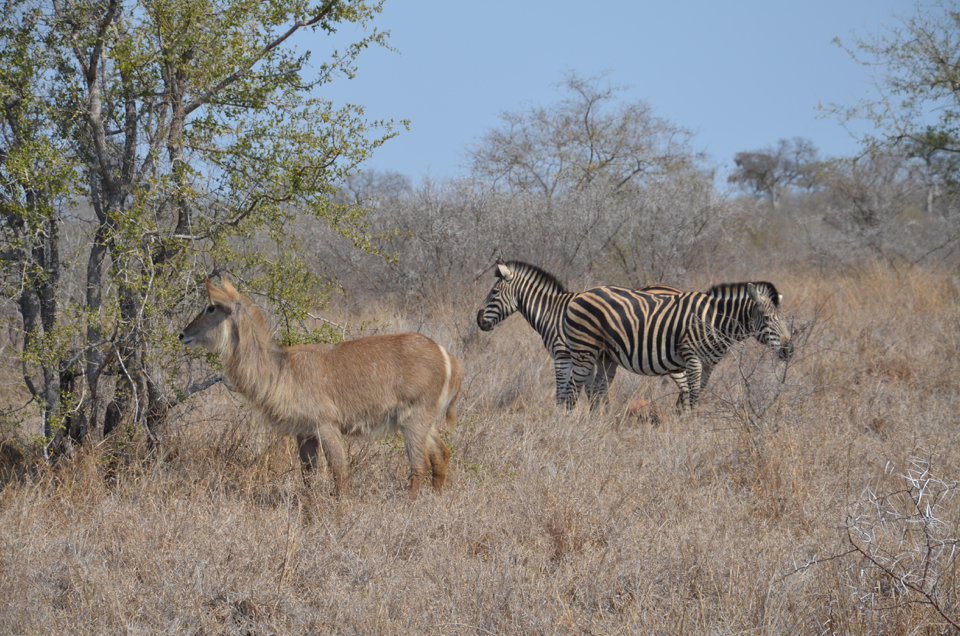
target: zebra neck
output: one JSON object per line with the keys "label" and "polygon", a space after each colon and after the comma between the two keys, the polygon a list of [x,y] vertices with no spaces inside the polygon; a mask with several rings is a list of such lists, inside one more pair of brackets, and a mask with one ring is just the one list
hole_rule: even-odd
{"label": "zebra neck", "polygon": [[753,303],[746,299],[736,299],[727,298],[716,300],[716,312],[711,322],[714,328],[726,338],[738,342],[742,341],[751,335],[750,310]]}
{"label": "zebra neck", "polygon": [[567,306],[575,294],[571,293],[552,293],[540,291],[541,293],[522,298],[519,304],[519,311],[527,321],[541,336],[546,346],[552,346],[558,336],[562,319]]}

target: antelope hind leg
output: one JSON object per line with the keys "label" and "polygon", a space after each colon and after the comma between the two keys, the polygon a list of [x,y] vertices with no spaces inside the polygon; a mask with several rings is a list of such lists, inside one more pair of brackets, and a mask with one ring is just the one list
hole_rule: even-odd
{"label": "antelope hind leg", "polygon": [[440,456],[439,449],[434,450],[433,432],[421,425],[428,418],[422,413],[417,412],[409,415],[409,420],[415,423],[411,426],[400,426],[404,440],[404,450],[410,467],[409,486],[409,497],[411,501],[415,499],[429,469],[435,462],[440,463]]}
{"label": "antelope hind leg", "polygon": [[440,493],[445,482],[447,475],[449,460],[451,453],[449,449],[438,432],[434,431],[431,436],[431,443],[428,457],[430,466],[432,473],[432,482],[434,490]]}
{"label": "antelope hind leg", "polygon": [[318,454],[320,443],[318,436],[309,436],[297,435],[298,449],[302,467],[306,471],[314,471],[318,466]]}

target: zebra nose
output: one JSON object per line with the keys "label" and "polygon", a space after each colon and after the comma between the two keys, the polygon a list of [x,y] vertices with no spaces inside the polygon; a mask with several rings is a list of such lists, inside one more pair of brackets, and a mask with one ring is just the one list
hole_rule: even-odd
{"label": "zebra nose", "polygon": [[484,310],[479,310],[477,317],[477,323],[479,328],[483,331],[489,331],[493,329],[493,324],[489,322],[484,319]]}
{"label": "zebra nose", "polygon": [[793,351],[793,345],[792,340],[788,340],[779,348],[778,352],[778,356],[780,360],[784,361],[788,361],[792,357]]}

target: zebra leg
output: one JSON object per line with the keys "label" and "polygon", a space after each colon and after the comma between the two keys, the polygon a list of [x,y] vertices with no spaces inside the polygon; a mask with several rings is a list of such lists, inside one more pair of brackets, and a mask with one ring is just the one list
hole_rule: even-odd
{"label": "zebra leg", "polygon": [[591,410],[596,410],[607,407],[609,403],[608,394],[609,385],[614,379],[618,366],[617,362],[613,358],[606,354],[602,353],[595,368],[594,376],[592,382],[586,386],[586,390],[587,396],[590,401],[590,406]]}
{"label": "zebra leg", "polygon": [[593,366],[590,371],[589,375],[584,379],[584,391],[589,399],[593,395],[594,389],[598,380],[598,366]]}
{"label": "zebra leg", "polygon": [[571,410],[576,404],[576,393],[573,386],[572,379],[572,369],[573,363],[568,353],[558,353],[555,359],[556,397],[556,402],[558,406],[565,406]]}
{"label": "zebra leg", "polygon": [[702,369],[700,383],[701,393],[705,388],[715,367],[711,364],[702,364]]}
{"label": "zebra leg", "polygon": [[687,359],[686,364],[685,372],[690,393],[689,396],[689,407],[691,411],[695,408],[700,396],[701,390],[701,380],[703,367],[699,358],[694,356]]}
{"label": "zebra leg", "polygon": [[595,375],[596,373],[597,353],[593,351],[586,351],[572,357],[571,379],[569,384],[571,391],[566,404],[569,409],[572,409],[575,405],[581,389],[587,384],[593,389],[593,385],[596,381]]}
{"label": "zebra leg", "polygon": [[675,383],[679,390],[679,395],[675,407],[680,414],[688,408],[690,391],[685,372],[683,370],[668,374]]}

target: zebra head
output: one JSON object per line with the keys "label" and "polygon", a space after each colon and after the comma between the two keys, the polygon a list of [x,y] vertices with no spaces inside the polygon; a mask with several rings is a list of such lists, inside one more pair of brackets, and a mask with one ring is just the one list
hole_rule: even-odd
{"label": "zebra head", "polygon": [[498,260],[496,264],[496,282],[488,294],[483,307],[478,311],[477,320],[479,328],[483,331],[491,331],[495,325],[517,311],[518,307],[516,288],[517,275],[507,264]]}
{"label": "zebra head", "polygon": [[779,307],[782,297],[771,283],[746,283],[746,290],[754,305],[750,309],[750,330],[762,344],[766,344],[777,350],[778,356],[783,361],[789,360],[793,352],[793,344],[790,331],[785,318]]}

